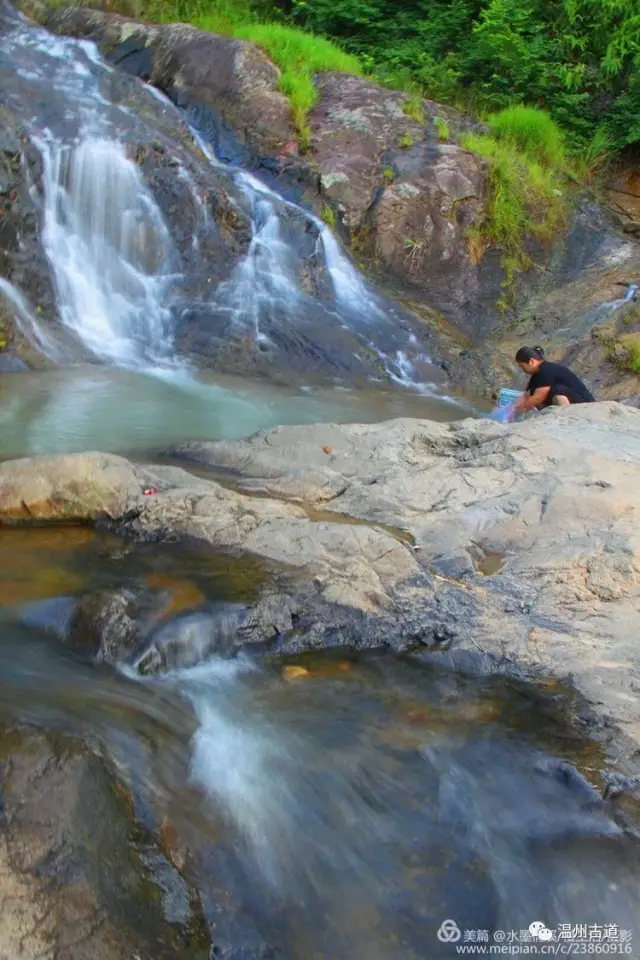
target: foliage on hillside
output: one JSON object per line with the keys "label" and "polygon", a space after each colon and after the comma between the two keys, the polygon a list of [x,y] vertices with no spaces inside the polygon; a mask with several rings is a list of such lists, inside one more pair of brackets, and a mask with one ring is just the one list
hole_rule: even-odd
{"label": "foliage on hillside", "polygon": [[[142,6],[138,13],[152,19],[189,21],[202,29],[250,40],[261,46],[282,69],[281,88],[289,97],[301,147],[305,150],[310,140],[308,113],[316,101],[315,73],[335,70],[369,75],[409,93],[404,110],[419,123],[424,122],[423,95],[474,110],[487,119],[488,133],[464,136],[462,145],[487,159],[491,191],[484,221],[470,232],[471,255],[479,259],[490,244],[500,248],[505,269],[504,306],[517,271],[529,266],[526,237],[545,242],[565,222],[571,181],[582,180],[615,150],[640,142],[640,0],[404,0],[402,5],[393,0],[120,0]],[[439,139],[449,139],[448,124],[438,120]],[[409,133],[399,146],[410,148],[414,141]],[[333,212],[328,207],[323,214],[328,221]]]}
{"label": "foliage on hillside", "polygon": [[[299,128],[304,129],[303,114],[313,99],[311,76],[315,70],[335,69],[370,73],[385,83],[481,113],[493,112],[514,104],[527,103],[547,110],[568,136],[571,145],[586,149],[595,136],[599,148],[618,149],[640,142],[640,0],[402,0],[246,0],[133,0],[143,14],[188,21],[217,32],[246,36],[262,45],[284,69],[283,85],[292,98]],[[277,23],[304,31],[278,32]],[[337,42],[322,47],[323,36]]]}
{"label": "foliage on hillside", "polygon": [[640,5],[638,0],[403,0],[403,4],[394,0],[253,0],[254,15],[280,18],[338,41],[344,49],[359,56],[363,68],[396,84],[417,83],[429,97],[489,112],[522,102],[539,105],[549,112],[575,143],[585,144],[597,133],[616,149],[640,141]]}
{"label": "foliage on hillside", "polygon": [[317,93],[313,80],[314,75],[321,72],[336,71],[360,75],[362,71],[358,58],[344,51],[341,47],[327,39],[278,22],[259,22],[245,0],[219,0],[209,3],[198,0],[153,0],[142,7],[144,15],[163,21],[182,20],[190,22],[201,29],[250,41],[261,47],[281,69],[280,87],[290,100],[293,120],[302,150],[307,148],[310,135],[307,117],[317,99]]}

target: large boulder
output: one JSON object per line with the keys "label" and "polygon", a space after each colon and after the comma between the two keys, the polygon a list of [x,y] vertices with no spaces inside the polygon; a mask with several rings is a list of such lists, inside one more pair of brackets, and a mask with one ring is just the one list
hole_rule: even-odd
{"label": "large boulder", "polygon": [[107,56],[121,44],[128,44],[124,51],[137,54],[136,73],[152,83],[183,105],[205,105],[216,111],[255,155],[276,155],[294,136],[288,99],[278,90],[280,72],[262,51],[248,42],[201,31],[184,24],[153,25],[98,10],[73,6],[56,8],[31,0],[19,5],[29,15],[53,32],[92,39]]}
{"label": "large boulder", "polygon": [[0,729],[2,816],[0,836],[0,899],[3,907],[0,928],[0,957],[51,960],[58,955],[74,960],[90,957],[112,960],[126,956],[150,957],[165,960],[178,956],[202,960],[209,955],[209,936],[196,895],[132,814],[133,804],[126,790],[110,776],[105,765],[79,741],[57,734],[48,735],[37,731]]}
{"label": "large boulder", "polygon": [[[447,425],[408,419],[372,425],[282,427],[243,441],[188,444],[167,453],[205,465],[230,469],[240,489],[236,491],[172,467],[136,467],[120,458],[94,454],[17,461],[0,465],[0,522],[109,518],[119,531],[142,540],[196,540],[222,551],[249,553],[289,572],[288,589],[224,633],[222,646],[240,647],[246,626],[249,642],[264,641],[282,652],[332,644],[446,648],[448,658],[482,654],[485,665],[505,664],[563,678],[569,675],[603,721],[611,718],[635,746],[640,740],[640,717],[636,687],[640,664],[637,641],[640,582],[640,412],[622,404],[604,403],[549,410],[530,420],[507,427],[488,421],[469,420]],[[287,614],[273,618],[276,606]]]}
{"label": "large boulder", "polygon": [[[468,230],[484,218],[488,190],[485,162],[453,141],[473,123],[456,111],[427,100],[421,102],[422,117],[411,115],[408,96],[350,75],[333,73],[317,77],[318,101],[310,116],[313,156],[319,172],[319,198],[307,193],[308,201],[332,206],[346,238],[395,292],[413,298],[472,332],[477,325],[478,303],[488,295],[480,286],[492,283],[498,291],[499,273],[493,277],[469,255]],[[446,124],[448,143],[439,139],[439,124]]]}
{"label": "large boulder", "polygon": [[636,686],[640,663],[637,640],[640,587],[640,413],[624,405],[607,403],[550,411],[508,428],[486,421],[467,421],[451,425],[405,420],[369,426],[281,428],[245,441],[184,445],[172,454],[237,472],[246,491],[311,504],[325,517],[354,518],[408,534],[419,548],[412,553],[433,579],[427,590],[423,584],[403,594],[400,608],[406,617],[421,604],[440,627],[440,636],[453,650],[474,649],[558,676],[570,675],[601,715],[612,717],[636,743],[640,737],[640,722]]}
{"label": "large boulder", "polygon": [[68,521],[92,521],[102,517],[121,517],[143,492],[134,470],[129,462],[119,457],[98,453],[52,457],[45,456],[6,462],[0,465],[0,523],[61,520]]}

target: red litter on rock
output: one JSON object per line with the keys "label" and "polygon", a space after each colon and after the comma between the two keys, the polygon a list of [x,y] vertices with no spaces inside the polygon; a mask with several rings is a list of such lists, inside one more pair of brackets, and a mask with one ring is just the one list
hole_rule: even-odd
{"label": "red litter on rock", "polygon": [[144,496],[149,496],[157,494],[157,489],[155,488],[151,488],[144,490]]}

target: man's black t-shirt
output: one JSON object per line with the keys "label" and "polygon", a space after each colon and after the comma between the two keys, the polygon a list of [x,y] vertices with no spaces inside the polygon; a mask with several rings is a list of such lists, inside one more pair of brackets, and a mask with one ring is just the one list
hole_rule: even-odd
{"label": "man's black t-shirt", "polygon": [[564,395],[573,403],[595,402],[595,398],[584,384],[573,372],[563,365],[544,360],[537,372],[530,379],[527,390],[532,396],[537,389],[547,386],[551,388],[547,398],[543,406],[549,406],[556,395]]}

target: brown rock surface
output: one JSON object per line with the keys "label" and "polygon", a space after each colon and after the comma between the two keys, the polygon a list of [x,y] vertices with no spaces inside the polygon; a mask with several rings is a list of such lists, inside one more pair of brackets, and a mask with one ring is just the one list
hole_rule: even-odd
{"label": "brown rock surface", "polygon": [[0,522],[65,520],[70,521],[90,521],[102,517],[118,517],[126,513],[129,504],[142,494],[142,488],[130,464],[120,457],[98,453],[90,453],[54,457],[46,456],[0,463]]}
{"label": "brown rock surface", "polygon": [[[182,922],[168,922],[160,906],[161,893],[134,847],[134,833],[127,801],[108,778],[105,768],[79,742],[66,737],[25,730],[1,730],[0,735],[0,785],[3,802],[3,820],[0,831],[0,960],[54,960],[62,955],[69,960],[112,960],[135,956],[142,960],[169,960],[177,955],[202,960],[208,953],[207,948],[192,949],[185,926],[193,919],[187,916]],[[173,871],[177,888],[185,882]],[[167,862],[165,871],[173,870]]]}
{"label": "brown rock surface", "polygon": [[105,54],[132,37],[140,38],[151,53],[152,64],[148,79],[162,90],[207,104],[219,113],[255,153],[277,153],[293,136],[288,99],[278,90],[279,70],[257,46],[247,42],[204,32],[184,24],[146,24],[126,17],[82,7],[51,8],[39,3],[26,2],[22,6],[25,12],[54,32],[93,39]]}
{"label": "brown rock surface", "polygon": [[[640,741],[638,626],[640,622],[640,412],[613,402],[549,411],[513,426],[470,420],[448,425],[405,419],[374,425],[282,427],[243,441],[187,444],[170,454],[217,467],[231,467],[239,477],[239,492],[194,477],[174,467],[135,467],[120,458],[93,454],[12,462],[0,466],[0,506],[6,521],[68,517],[89,520],[107,514],[131,535],[145,539],[197,538],[218,549],[247,552],[298,572],[303,608],[311,592],[343,618],[332,625],[319,622],[298,644],[335,642],[405,647],[422,644],[447,647],[449,656],[480,649],[492,665],[501,660],[558,677],[570,676],[602,720],[614,722],[634,744]],[[140,492],[153,485],[159,493],[147,498]],[[355,629],[348,618],[362,615]]]}

